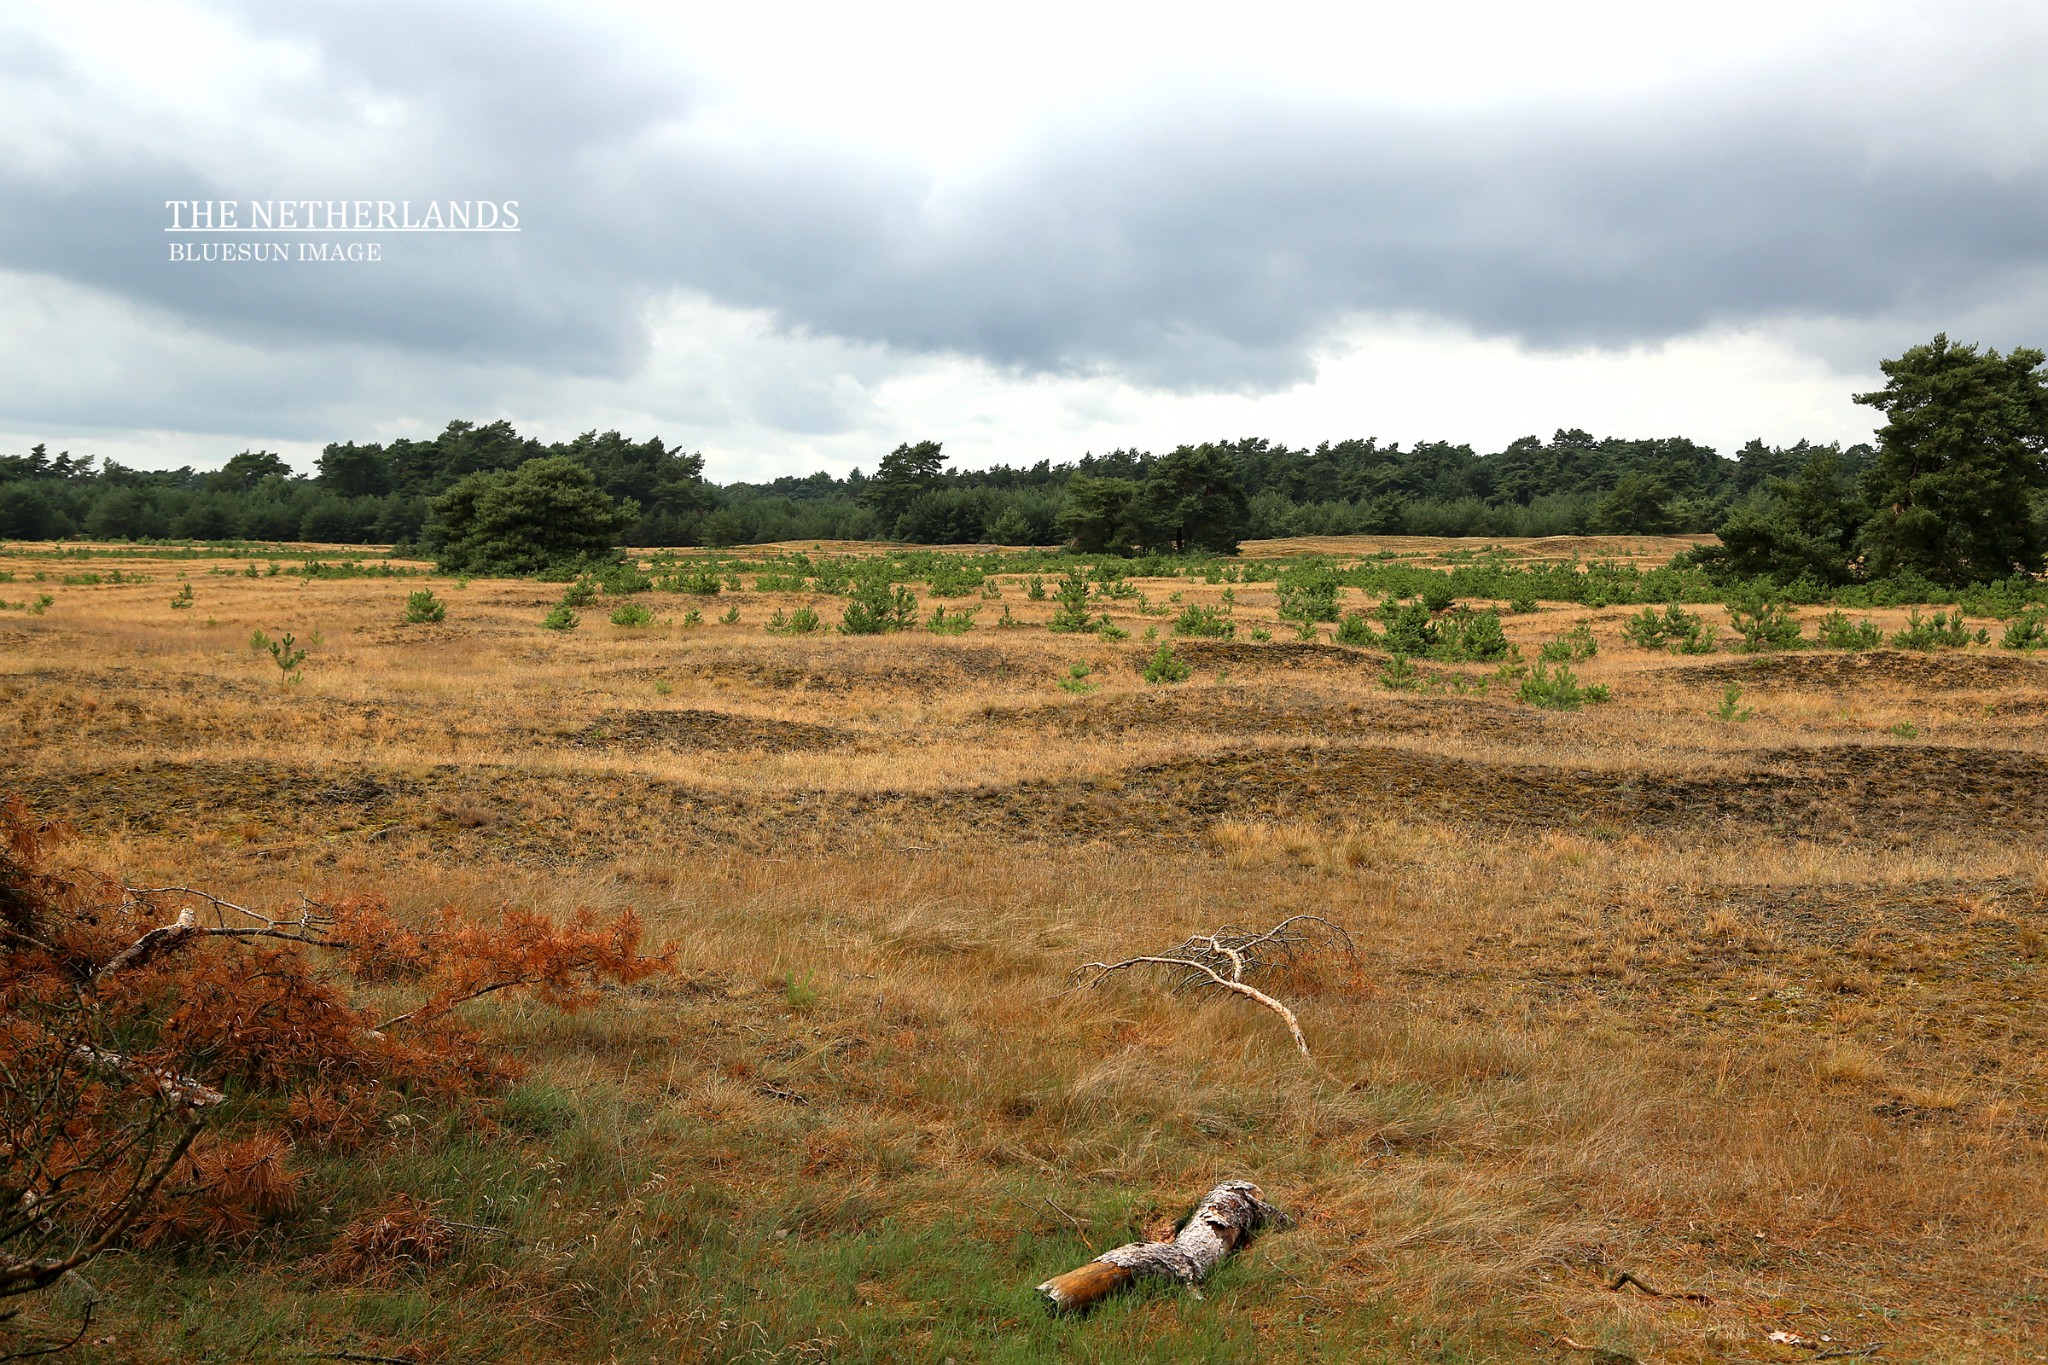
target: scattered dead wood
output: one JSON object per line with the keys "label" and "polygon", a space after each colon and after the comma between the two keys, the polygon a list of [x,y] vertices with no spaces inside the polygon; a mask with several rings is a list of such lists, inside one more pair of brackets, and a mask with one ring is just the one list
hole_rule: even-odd
{"label": "scattered dead wood", "polygon": [[1277,961],[1286,961],[1314,947],[1316,940],[1339,942],[1347,956],[1353,949],[1348,931],[1317,915],[1296,915],[1259,934],[1227,926],[1209,934],[1197,934],[1163,953],[1130,957],[1113,963],[1092,962],[1078,969],[1081,974],[1093,973],[1083,984],[1093,987],[1113,973],[1141,966],[1161,966],[1179,969],[1171,989],[1214,988],[1237,994],[1271,1010],[1281,1018],[1305,1058],[1311,1054],[1295,1013],[1278,999],[1246,983],[1243,978]]}
{"label": "scattered dead wood", "polygon": [[1265,1228],[1290,1226],[1293,1220],[1265,1200],[1259,1187],[1250,1181],[1236,1180],[1221,1182],[1204,1197],[1172,1239],[1129,1243],[1111,1250],[1082,1266],[1037,1285],[1055,1313],[1079,1313],[1119,1290],[1148,1278],[1169,1280],[1192,1287],[1199,1285],[1216,1267]]}

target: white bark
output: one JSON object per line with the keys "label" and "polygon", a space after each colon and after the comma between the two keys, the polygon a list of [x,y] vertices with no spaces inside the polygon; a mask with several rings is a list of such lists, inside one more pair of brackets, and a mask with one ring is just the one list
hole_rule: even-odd
{"label": "white bark", "polygon": [[1172,1241],[1130,1243],[1105,1252],[1093,1262],[1036,1286],[1055,1312],[1078,1312],[1120,1288],[1144,1278],[1167,1279],[1192,1287],[1202,1282],[1226,1259],[1268,1225],[1285,1226],[1292,1220],[1264,1199],[1261,1189],[1250,1181],[1234,1180],[1221,1183],[1206,1195]]}

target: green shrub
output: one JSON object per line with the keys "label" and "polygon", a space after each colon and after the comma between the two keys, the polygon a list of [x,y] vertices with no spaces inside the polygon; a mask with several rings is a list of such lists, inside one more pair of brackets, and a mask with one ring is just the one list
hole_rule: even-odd
{"label": "green shrub", "polygon": [[409,592],[405,603],[404,620],[405,624],[418,624],[439,623],[445,620],[445,604],[438,599],[429,587]]}
{"label": "green shrub", "polygon": [[1219,609],[1191,604],[1185,607],[1174,623],[1173,632],[1176,636],[1208,638],[1234,638],[1235,623],[1227,619]]}
{"label": "green shrub", "polygon": [[1377,611],[1384,633],[1386,646],[1392,651],[1417,656],[1427,656],[1433,653],[1438,644],[1438,628],[1428,607],[1423,602],[1400,602],[1390,597],[1382,601]]}
{"label": "green shrub", "polygon": [[1541,660],[1521,681],[1516,695],[1520,700],[1545,709],[1574,710],[1587,702],[1600,703],[1610,700],[1609,690],[1603,685],[1581,685],[1567,662],[1557,662],[1554,671],[1549,671]]}
{"label": "green shrub", "polygon": [[1339,614],[1338,601],[1343,587],[1341,576],[1332,566],[1320,563],[1291,565],[1282,570],[1276,584],[1279,617],[1306,623],[1337,621]]}
{"label": "green shrub", "polygon": [[194,604],[193,587],[188,583],[182,587],[180,592],[169,602],[173,610],[190,609]]}
{"label": "green shrub", "polygon": [[1027,600],[1034,601],[1041,601],[1046,599],[1046,592],[1043,577],[1035,574],[1027,578]]}
{"label": "green shrub", "polygon": [[1424,586],[1421,596],[1421,602],[1425,609],[1433,615],[1443,613],[1452,607],[1457,598],[1448,581],[1434,581]]}
{"label": "green shrub", "polygon": [[1541,646],[1538,653],[1538,664],[1564,664],[1584,662],[1596,656],[1598,651],[1597,641],[1586,623],[1581,622],[1571,631],[1556,637]]}
{"label": "green shrub", "polygon": [[648,591],[654,586],[653,580],[641,571],[635,563],[621,562],[603,567],[596,575],[596,581],[607,595],[622,596]]}
{"label": "green shrub", "polygon": [[851,635],[870,635],[890,633],[908,629],[915,620],[916,600],[907,588],[893,583],[886,565],[873,565],[864,569],[854,584],[850,600],[839,627],[841,633]]}
{"label": "green shrub", "polygon": [[1253,627],[1249,633],[1251,639],[1256,642],[1270,642],[1273,638],[1271,630],[1262,627]]}
{"label": "green shrub", "polygon": [[[1315,622],[1311,621],[1302,621],[1296,628],[1295,637],[1297,641],[1308,642],[1314,642],[1321,638]],[[1370,632],[1369,622],[1365,629]],[[1147,638],[1151,638],[1149,631]]]}
{"label": "green shrub", "polygon": [[572,608],[582,608],[590,606],[596,599],[598,587],[595,579],[586,576],[578,578],[566,588],[561,600],[562,604]]}
{"label": "green shrub", "polygon": [[558,602],[545,616],[540,623],[543,628],[555,631],[567,631],[575,629],[580,625],[580,618],[567,602]]}
{"label": "green shrub", "polygon": [[734,604],[727,609],[719,618],[720,623],[727,625],[735,625],[740,623],[740,611],[738,605]]}
{"label": "green shrub", "polygon": [[1821,619],[1817,626],[1817,635],[1821,644],[1827,648],[1854,651],[1861,651],[1877,648],[1884,643],[1883,632],[1867,619],[1854,623],[1842,612],[1836,609]]}
{"label": "green shrub", "polygon": [[1623,637],[1626,642],[1641,649],[1662,650],[1683,654],[1703,654],[1713,652],[1717,634],[1699,614],[1688,612],[1673,602],[1660,613],[1654,607],[1646,607],[1623,625]]}
{"label": "green shrub", "polygon": [[1025,623],[1015,618],[1009,605],[1005,604],[999,617],[995,624],[995,628],[1004,630],[1024,628]]}
{"label": "green shrub", "polygon": [[1916,738],[1919,733],[1916,725],[1910,721],[1903,721],[1887,728],[1885,732],[1899,738],[1906,739]]}
{"label": "green shrub", "polygon": [[1087,662],[1076,662],[1069,667],[1067,674],[1057,680],[1059,686],[1070,694],[1087,695],[1098,689],[1099,684],[1088,681],[1092,670]]}
{"label": "green shrub", "polygon": [[1538,609],[1537,600],[1532,592],[1523,589],[1512,593],[1509,600],[1509,609],[1512,614],[1532,614]]}
{"label": "green shrub", "polygon": [[969,596],[981,588],[986,577],[980,571],[964,566],[949,558],[942,557],[934,564],[928,577],[930,596],[937,598],[951,598]]}
{"label": "green shrub", "polygon": [[807,581],[802,575],[778,572],[763,572],[756,575],[753,587],[756,592],[779,592],[800,593],[807,590]]}
{"label": "green shrub", "polygon": [[690,607],[685,613],[679,624],[684,628],[692,628],[701,627],[703,623],[703,618],[701,610],[695,607]]}
{"label": "green shrub", "polygon": [[1930,618],[1923,618],[1916,607],[1910,611],[1907,626],[1891,637],[1891,643],[1898,647],[1923,651],[1930,651],[1943,648],[1962,648],[1973,642],[1988,643],[1988,631],[1978,630],[1973,634],[1965,625],[1962,611],[1958,609],[1948,613],[1936,610]]}
{"label": "green shrub", "polygon": [[934,634],[955,636],[970,632],[974,627],[974,617],[980,608],[962,608],[950,613],[942,606],[936,606],[925,624],[926,630]]}
{"label": "green shrub", "polygon": [[1108,641],[1118,641],[1130,638],[1130,632],[1114,623],[1106,614],[1098,620],[1095,633],[1102,639]]}
{"label": "green shrub", "polygon": [[653,624],[655,617],[649,609],[638,603],[627,602],[615,607],[609,618],[614,627],[639,628]]}
{"label": "green shrub", "polygon": [[[1369,647],[1379,642],[1381,638],[1372,626],[1368,617],[1361,611],[1354,610],[1344,614],[1332,636],[1336,643],[1353,647]],[[1309,639],[1316,638],[1314,623],[1304,621],[1301,628]]]}
{"label": "green shrub", "polygon": [[778,607],[764,627],[769,633],[788,636],[813,634],[821,628],[822,622],[817,612],[807,604],[787,615]]}
{"label": "green shrub", "polygon": [[1437,643],[1431,657],[1448,662],[1492,662],[1507,657],[1509,644],[1501,625],[1499,614],[1492,610],[1474,611],[1461,607],[1442,618],[1437,624]]}
{"label": "green shrub", "polygon": [[1740,705],[1742,692],[1738,684],[1731,682],[1726,687],[1720,702],[1713,713],[1718,720],[1725,722],[1741,722],[1749,720],[1753,711]]}
{"label": "green shrub", "polygon": [[2027,610],[2008,624],[2000,642],[2002,648],[2013,650],[2031,651],[2048,648],[2048,608],[2036,608]]}
{"label": "green shrub", "polygon": [[659,580],[657,585],[663,590],[705,596],[717,595],[722,589],[721,577],[715,564],[699,563],[665,576]]}
{"label": "green shrub", "polygon": [[1754,653],[1796,649],[1804,644],[1799,623],[1790,603],[1760,595],[1730,598],[1727,607],[1730,625],[1742,638],[1736,648],[1743,652]]}
{"label": "green shrub", "polygon": [[1060,580],[1056,595],[1058,606],[1049,625],[1050,630],[1061,633],[1081,633],[1092,629],[1093,621],[1088,608],[1089,598],[1087,577],[1084,570],[1077,565]]}
{"label": "green shrub", "polygon": [[1173,684],[1182,682],[1191,676],[1192,667],[1174,655],[1171,644],[1162,643],[1144,666],[1142,672],[1145,681],[1154,684]]}

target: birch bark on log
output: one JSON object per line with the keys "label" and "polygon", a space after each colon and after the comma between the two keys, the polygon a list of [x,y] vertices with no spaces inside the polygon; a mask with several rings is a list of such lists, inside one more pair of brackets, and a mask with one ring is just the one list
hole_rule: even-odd
{"label": "birch bark on log", "polygon": [[1244,1246],[1265,1226],[1287,1226],[1292,1220],[1265,1200],[1259,1187],[1250,1181],[1234,1180],[1221,1183],[1206,1195],[1172,1241],[1129,1243],[1106,1252],[1089,1263],[1037,1285],[1055,1313],[1079,1313],[1116,1291],[1147,1278],[1169,1279],[1191,1287],[1199,1284],[1230,1255]]}

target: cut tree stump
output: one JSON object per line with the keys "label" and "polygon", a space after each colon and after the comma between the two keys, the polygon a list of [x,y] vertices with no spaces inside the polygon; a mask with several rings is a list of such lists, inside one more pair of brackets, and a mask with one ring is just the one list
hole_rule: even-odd
{"label": "cut tree stump", "polygon": [[1172,1241],[1134,1242],[1112,1249],[1087,1264],[1037,1285],[1055,1313],[1079,1313],[1119,1290],[1146,1278],[1166,1279],[1193,1287],[1200,1283],[1231,1254],[1248,1244],[1262,1228],[1291,1226],[1292,1219],[1264,1200],[1261,1189],[1250,1181],[1234,1180],[1221,1183],[1205,1196]]}

